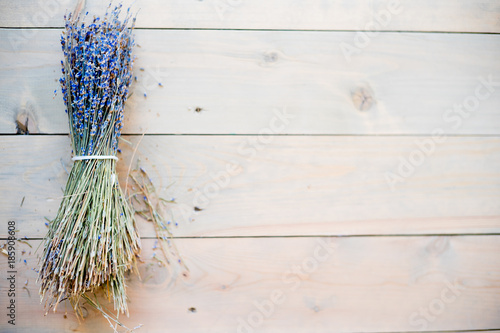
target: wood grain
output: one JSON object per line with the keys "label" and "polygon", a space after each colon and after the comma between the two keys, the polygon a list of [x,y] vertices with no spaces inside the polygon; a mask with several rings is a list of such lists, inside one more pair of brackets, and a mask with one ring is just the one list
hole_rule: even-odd
{"label": "wood grain", "polygon": [[[378,0],[325,1],[315,0],[304,1],[264,0],[212,0],[187,2],[179,0],[124,0],[125,6],[134,2],[133,9],[139,9],[137,26],[147,28],[256,29],[303,30],[362,30],[412,31],[493,32],[500,32],[500,6],[496,0],[482,1],[478,0],[460,1],[446,0],[442,1],[422,0],[417,2],[409,0],[392,1]],[[0,21],[2,27],[61,27],[63,23],[62,19],[67,9],[73,10],[78,0],[50,0],[40,1],[18,0],[16,1],[1,1]],[[92,13],[103,13],[109,1],[89,0],[82,11],[88,11]]]}
{"label": "wood grain", "polygon": [[[449,134],[500,134],[500,88],[500,35],[471,35],[382,33],[347,61],[339,46],[352,42],[354,32],[190,31],[137,31],[137,59],[135,70],[138,81],[134,84],[132,97],[127,101],[125,133],[238,134],[258,134],[266,131],[276,112],[292,115],[285,127],[272,134],[431,134],[437,127]],[[26,30],[34,35],[19,44],[12,41],[19,30],[0,29],[0,133],[16,133],[16,119],[27,114],[31,133],[68,133],[68,127],[61,95],[54,96],[60,74],[59,30]],[[482,84],[482,80],[494,82],[487,87]],[[470,112],[463,103],[469,103]],[[478,101],[476,94],[484,99]]]}
{"label": "wood grain", "polygon": [[[438,143],[420,166],[415,166],[412,174],[398,182],[387,183],[387,173],[398,175],[403,162],[420,151],[420,146],[430,138],[282,136],[263,138],[272,141],[264,144],[258,136],[145,136],[136,154],[165,199],[175,198],[178,203],[168,206],[180,226],[173,231],[176,236],[334,235],[364,234],[479,233],[500,233],[500,139],[448,137],[444,143]],[[46,232],[44,217],[53,218],[56,214],[71,163],[69,138],[62,136],[2,136],[0,140],[2,160],[0,164],[1,192],[5,194],[0,203],[0,221],[16,220],[22,236],[43,237]],[[140,138],[127,136],[133,147],[122,141],[119,169],[122,186],[129,164],[131,151]],[[154,236],[149,223],[141,223],[142,236]],[[194,206],[204,210],[194,212]],[[0,230],[0,235],[6,235],[6,230]]]}
{"label": "wood grain", "polygon": [[[401,0],[397,10],[384,0],[323,1],[231,0],[135,0],[133,9],[138,9],[135,81],[127,104],[125,133],[147,135],[125,135],[117,168],[123,185],[134,147],[140,142],[136,155],[163,197],[177,202],[167,206],[167,218],[180,224],[172,229],[177,247],[190,271],[160,267],[152,259],[155,235],[150,223],[139,219],[143,247],[140,268],[142,280],[132,275],[129,279],[131,318],[121,318],[128,327],[145,324],[138,332],[226,332],[249,333],[304,332],[500,332],[500,52],[500,4],[495,0],[452,1]],[[1,332],[112,332],[101,315],[87,305],[84,325],[62,307],[45,317],[35,281],[40,242],[47,230],[44,223],[55,216],[71,164],[67,122],[60,94],[54,95],[60,73],[59,36],[66,8],[73,8],[78,0],[0,0],[0,135],[0,222],[0,245],[5,243],[8,221],[16,221],[17,235],[28,240],[16,243],[16,327],[7,324],[8,280],[7,257],[0,253]],[[109,1],[87,0],[82,11],[103,12]],[[271,305],[271,293],[284,293],[283,303]],[[16,136],[11,134],[23,132],[54,135]]]}
{"label": "wood grain", "polygon": [[[455,237],[304,238],[180,239],[175,241],[190,271],[185,278],[176,267],[170,275],[167,269],[158,267],[151,260],[153,240],[143,240],[143,256],[145,263],[140,266],[143,282],[132,276],[128,288],[131,316],[122,319],[128,327],[144,324],[139,332],[248,332],[244,329],[238,330],[241,320],[255,320],[254,332],[387,332],[490,329],[500,327],[500,262],[498,237],[493,236]],[[24,244],[18,244],[18,257],[28,263],[19,262],[17,268],[17,301],[18,307],[16,332],[32,332],[34,326],[38,332],[103,332],[108,325],[102,317],[88,306],[88,314],[84,325],[79,325],[71,314],[64,320],[64,307],[45,317],[37,295],[36,274],[31,268],[37,267],[34,253],[21,255],[20,250],[33,251]],[[269,304],[273,290],[281,291],[284,299],[260,322],[256,304]],[[1,279],[0,288],[3,295],[6,291],[6,256],[0,256]],[[1,320],[0,331],[11,332],[5,320]],[[431,319],[426,321],[419,311],[428,311]],[[1,297],[1,307],[5,308],[7,297]],[[38,241],[30,241],[33,248],[38,248]],[[23,287],[26,282],[30,295]]]}

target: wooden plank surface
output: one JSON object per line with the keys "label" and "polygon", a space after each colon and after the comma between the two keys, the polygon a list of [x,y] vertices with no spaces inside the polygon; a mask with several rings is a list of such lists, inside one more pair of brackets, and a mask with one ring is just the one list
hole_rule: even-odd
{"label": "wooden plank surface", "polygon": [[[383,0],[324,1],[212,0],[197,1],[163,0],[135,0],[134,9],[139,8],[135,74],[137,78],[127,105],[126,134],[146,134],[136,152],[163,197],[177,201],[169,206],[176,243],[190,271],[187,275],[176,266],[172,272],[152,261],[154,233],[149,222],[139,221],[143,244],[141,280],[132,275],[129,281],[131,318],[122,318],[129,327],[146,324],[139,332],[463,332],[500,331],[500,68],[500,5],[497,0],[444,1],[398,1],[398,8]],[[37,248],[46,232],[45,219],[55,216],[71,164],[67,122],[60,94],[55,97],[61,53],[58,43],[63,13],[78,0],[0,1],[0,135],[0,220],[4,222],[0,239],[7,237],[6,221],[16,221],[17,235],[29,240],[16,243],[16,328],[0,320],[0,332],[83,332],[103,332],[109,327],[101,315],[87,306],[85,323],[80,326],[70,311],[64,319],[64,307],[46,317],[38,299],[36,283]],[[118,167],[122,185],[139,135],[125,135]],[[0,307],[6,310],[8,289],[6,256],[0,254]],[[108,1],[88,0],[83,11],[100,12]],[[31,134],[64,134],[60,135],[16,136],[16,121],[26,125]],[[275,292],[284,294],[284,302],[270,303]],[[440,132],[442,139],[428,136]]]}
{"label": "wooden plank surface", "polygon": [[[474,0],[464,1],[444,0],[438,2],[430,0],[413,1],[409,0],[390,1],[382,0],[323,1],[317,0],[302,1],[268,0],[214,0],[185,2],[181,0],[124,0],[124,5],[134,3],[133,9],[139,9],[137,26],[148,28],[201,28],[224,29],[338,30],[430,31],[471,32],[500,32],[500,6],[496,0]],[[0,25],[4,27],[62,27],[62,18],[67,9],[73,10],[78,0],[53,0],[39,1],[21,0],[13,1],[1,0]],[[86,1],[86,7],[82,10],[97,13],[103,13],[109,1],[90,0]]]}
{"label": "wooden plank surface", "polygon": [[[143,256],[145,263],[140,266],[143,282],[132,276],[129,283],[131,318],[122,318],[128,327],[145,324],[138,332],[249,332],[248,328],[239,330],[242,321],[254,324],[252,332],[384,332],[464,330],[492,329],[500,327],[500,258],[491,254],[500,252],[498,237],[490,236],[450,237],[307,238],[177,239],[176,242],[190,271],[188,277],[183,277],[179,270],[175,270],[173,279],[166,269],[151,263],[153,240],[143,240]],[[32,332],[35,326],[38,332],[101,332],[108,326],[103,318],[87,305],[88,314],[84,325],[79,325],[71,314],[64,318],[64,307],[45,317],[37,296],[36,273],[30,269],[36,267],[36,258],[33,251],[24,244],[18,244],[17,289],[16,299],[18,307],[16,331],[12,331],[3,319],[0,323],[2,332]],[[6,265],[2,260],[0,286],[2,294],[6,292]],[[283,294],[281,300],[270,307],[271,294],[275,289]],[[5,308],[6,297],[1,297],[1,307]],[[38,241],[30,241],[33,248],[38,247]],[[256,304],[264,304],[264,310],[259,311]],[[27,251],[24,256],[20,253],[23,248]]]}
{"label": "wooden plank surface", "polygon": [[[458,233],[500,233],[500,139],[448,137],[445,142],[430,146],[431,138],[282,136],[262,138],[273,141],[265,143],[257,136],[145,136],[136,154],[165,199],[175,198],[177,203],[169,206],[180,226],[173,231],[176,236],[326,235]],[[0,140],[2,160],[0,171],[2,193],[8,193],[0,203],[0,221],[17,220],[21,236],[43,237],[46,232],[44,217],[53,218],[57,211],[71,161],[69,138],[62,136],[2,136]],[[128,169],[132,148],[123,142],[119,172],[122,180]],[[424,158],[422,164],[413,166],[414,172],[393,182],[389,174],[398,175],[413,165],[408,161],[421,154]],[[142,236],[154,236],[150,224],[141,224]],[[425,141],[432,152],[427,155],[419,152]],[[126,136],[134,148],[140,137]],[[195,213],[194,206],[204,210]],[[6,235],[7,230],[0,230],[0,235]]]}
{"label": "wooden plank surface", "polygon": [[[500,35],[382,33],[347,60],[339,46],[352,42],[353,32],[246,31],[137,31],[137,59],[135,70],[138,79],[128,102],[125,129],[126,133],[241,134],[256,134],[269,125],[276,113],[291,115],[286,126],[273,134],[431,134],[437,127],[449,134],[500,134],[500,61]],[[60,75],[59,30],[24,30],[33,34],[29,39],[16,40],[18,30],[0,29],[0,133],[16,133],[16,119],[29,117],[28,125],[32,133],[68,133],[68,128],[61,96],[53,93]]]}

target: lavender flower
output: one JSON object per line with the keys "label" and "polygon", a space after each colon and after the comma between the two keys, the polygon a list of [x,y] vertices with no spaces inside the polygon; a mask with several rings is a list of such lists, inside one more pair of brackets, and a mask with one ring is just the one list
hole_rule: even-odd
{"label": "lavender flower", "polygon": [[123,124],[123,108],[129,92],[129,86],[132,80],[132,67],[133,63],[132,50],[134,43],[132,32],[135,22],[128,11],[124,20],[120,22],[118,18],[122,7],[120,4],[104,16],[103,20],[96,16],[90,24],[80,23],[80,18],[72,19],[71,14],[65,17],[65,30],[61,36],[61,44],[65,60],[61,62],[63,75],[60,80],[61,88],[67,109],[71,134],[73,138],[73,151],[79,156],[98,155],[115,155],[117,150],[117,139],[120,135]]}

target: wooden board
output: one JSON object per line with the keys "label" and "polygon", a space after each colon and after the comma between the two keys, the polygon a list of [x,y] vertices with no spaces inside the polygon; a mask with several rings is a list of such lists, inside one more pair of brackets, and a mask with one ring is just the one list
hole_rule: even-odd
{"label": "wooden board", "polygon": [[[137,59],[135,70],[138,80],[133,89],[133,95],[127,103],[125,133],[246,134],[270,133],[275,134],[344,134],[355,135],[378,134],[430,134],[437,128],[449,134],[500,135],[500,108],[500,35],[471,35],[382,33],[348,60],[339,47],[351,43],[355,33],[348,32],[244,31],[137,31]],[[16,40],[19,30],[0,29],[0,133],[16,133],[16,119],[29,118],[28,125],[32,133],[68,133],[68,127],[61,95],[54,96],[60,74],[59,30],[27,30],[33,35],[26,39]],[[284,127],[279,130],[265,132],[278,113],[290,115]],[[466,103],[472,111],[453,109]],[[486,87],[483,80],[494,82]]]}
{"label": "wooden board", "polygon": [[[154,232],[150,222],[138,221],[143,241],[141,280],[131,275],[129,282],[131,318],[122,318],[127,326],[146,325],[137,332],[235,332],[239,333],[314,332],[500,332],[500,81],[500,4],[495,0],[451,1],[401,0],[397,10],[385,0],[320,1],[234,0],[135,0],[134,8],[139,9],[134,91],[127,103],[125,131],[129,145],[122,141],[118,173],[124,185],[132,150],[146,132],[136,153],[164,198],[176,198],[166,217],[180,224],[173,228],[176,243],[190,271],[187,275],[177,266],[171,271],[153,262]],[[71,164],[67,122],[60,94],[53,96],[58,87],[62,17],[67,8],[73,8],[78,0],[0,1],[0,189],[4,195],[0,201],[0,245],[6,242],[7,221],[16,221],[17,235],[27,241],[17,243],[16,278],[17,326],[7,325],[8,279],[7,257],[0,253],[1,332],[112,332],[100,314],[86,305],[84,325],[79,325],[70,310],[66,319],[63,306],[46,316],[39,302],[36,283],[37,249],[46,232],[45,221],[55,216]],[[81,11],[103,12],[108,1],[87,0]],[[19,126],[27,128],[32,136],[14,136]],[[282,292],[286,300],[272,305],[273,294]],[[444,139],[430,137],[440,132]]]}
{"label": "wooden board", "polygon": [[[500,233],[500,138],[470,138],[448,137],[444,143],[436,143],[429,156],[419,152],[418,142],[432,142],[430,138],[277,136],[263,138],[272,141],[265,143],[257,136],[146,136],[141,142],[136,155],[166,199],[176,198],[177,203],[169,206],[180,226],[173,231],[176,236],[323,235],[463,233]],[[0,221],[17,220],[21,236],[43,237],[46,232],[44,217],[53,218],[56,214],[71,162],[70,141],[66,136],[2,136],[0,140],[2,160],[0,171],[2,193],[8,193],[0,203]],[[119,171],[122,185],[129,166],[131,147],[123,142]],[[406,178],[399,176],[399,167],[403,172],[414,164],[401,160],[418,161],[420,154],[424,157],[423,164],[414,166],[414,172]],[[150,224],[141,224],[142,236],[154,236]],[[125,136],[135,147],[140,137]],[[194,206],[204,210],[195,213]],[[5,235],[7,230],[0,230],[0,235]]]}
{"label": "wooden board", "polygon": [[[187,2],[180,0],[124,0],[124,5],[134,3],[133,9],[139,9],[137,26],[148,28],[189,28],[234,29],[337,30],[430,31],[475,32],[500,32],[500,6],[496,0],[482,1],[478,0],[460,1],[447,0],[438,2],[430,0],[413,1],[409,0],[392,1],[380,0],[323,1],[317,0],[302,1],[254,0],[250,1],[240,0],[212,0]],[[0,15],[0,26],[5,27],[61,27],[63,23],[63,16],[67,9],[74,10],[77,0],[62,0],[40,1],[18,0],[16,1],[2,1]],[[89,0],[83,10],[93,13],[103,13],[109,1]]]}
{"label": "wooden board", "polygon": [[[145,261],[140,267],[144,282],[132,277],[129,283],[131,317],[122,319],[128,327],[145,324],[138,332],[249,332],[241,322],[254,323],[253,332],[381,332],[474,330],[500,327],[500,257],[491,254],[500,252],[498,237],[487,236],[471,237],[448,237],[304,238],[180,239],[175,241],[191,272],[184,278],[178,269],[174,270],[175,279],[163,268],[151,263],[153,240],[143,240],[143,257]],[[102,332],[108,325],[102,317],[87,305],[88,314],[84,325],[79,326],[70,312],[64,320],[64,307],[44,317],[43,307],[39,303],[35,278],[36,256],[20,253],[22,249],[32,250],[18,243],[17,288],[17,307],[16,330],[12,331],[4,319],[0,323],[2,332],[32,332],[34,326],[38,332]],[[270,306],[273,290],[282,293],[282,299]],[[1,261],[1,281],[6,281],[6,264]],[[5,282],[1,282],[0,289],[4,296],[7,288]],[[7,297],[1,297],[1,307],[5,308]],[[30,297],[23,287],[27,280]],[[37,241],[31,241],[33,248],[39,247]],[[261,312],[255,304],[265,305]],[[426,320],[426,311],[430,317]]]}

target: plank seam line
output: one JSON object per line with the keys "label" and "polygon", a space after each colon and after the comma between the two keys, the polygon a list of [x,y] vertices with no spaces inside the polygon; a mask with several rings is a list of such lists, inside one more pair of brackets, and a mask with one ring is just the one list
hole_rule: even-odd
{"label": "plank seam line", "polygon": [[[429,137],[433,134],[357,134],[314,134],[266,134],[244,133],[232,134],[224,133],[220,134],[208,133],[134,133],[121,133],[125,136],[143,136],[141,135],[150,136],[228,136],[237,137],[242,136],[289,137],[303,137],[307,136],[314,137],[411,137]],[[447,134],[446,137],[469,138],[481,137],[490,138],[500,138],[500,134]],[[41,133],[27,134],[5,133],[0,133],[0,136],[36,136],[69,136],[69,133]]]}
{"label": "plank seam line", "polygon": [[449,330],[419,331],[390,331],[388,332],[384,331],[370,332],[372,331],[360,332],[349,332],[352,333],[449,333],[465,333],[469,332],[473,333],[474,332],[484,332],[495,331],[500,330],[500,328],[490,328],[486,329],[471,329],[459,330],[461,329],[455,330]]}
{"label": "plank seam line", "polygon": [[[416,34],[449,34],[494,35],[499,35],[500,32],[472,31],[454,31],[432,30],[376,30],[354,29],[293,29],[247,28],[179,28],[167,27],[163,28],[157,27],[135,27],[134,30],[142,30],[149,31],[147,30],[182,31],[245,31],[252,32],[256,31],[269,32],[320,32],[330,33],[334,32],[349,33],[363,32],[386,33],[392,33],[397,34],[401,33]],[[0,26],[0,29],[13,30],[61,30],[65,27],[50,26],[52,27],[38,27],[6,26]]]}
{"label": "plank seam line", "polygon": [[[352,235],[281,235],[277,236],[273,235],[234,236],[178,236],[170,237],[170,239],[241,239],[264,238],[326,238],[324,237],[333,238],[385,238],[408,237],[435,237],[439,236],[458,237],[490,236],[500,236],[500,233],[465,233],[457,234],[435,233],[431,233],[427,234],[384,234],[372,235],[368,234]],[[39,240],[44,240],[44,238],[37,237],[29,238],[23,238],[17,239],[22,241]],[[149,236],[145,236],[140,239],[151,240],[156,240],[158,237]],[[7,240],[8,238],[4,237],[0,237],[0,240]]]}

